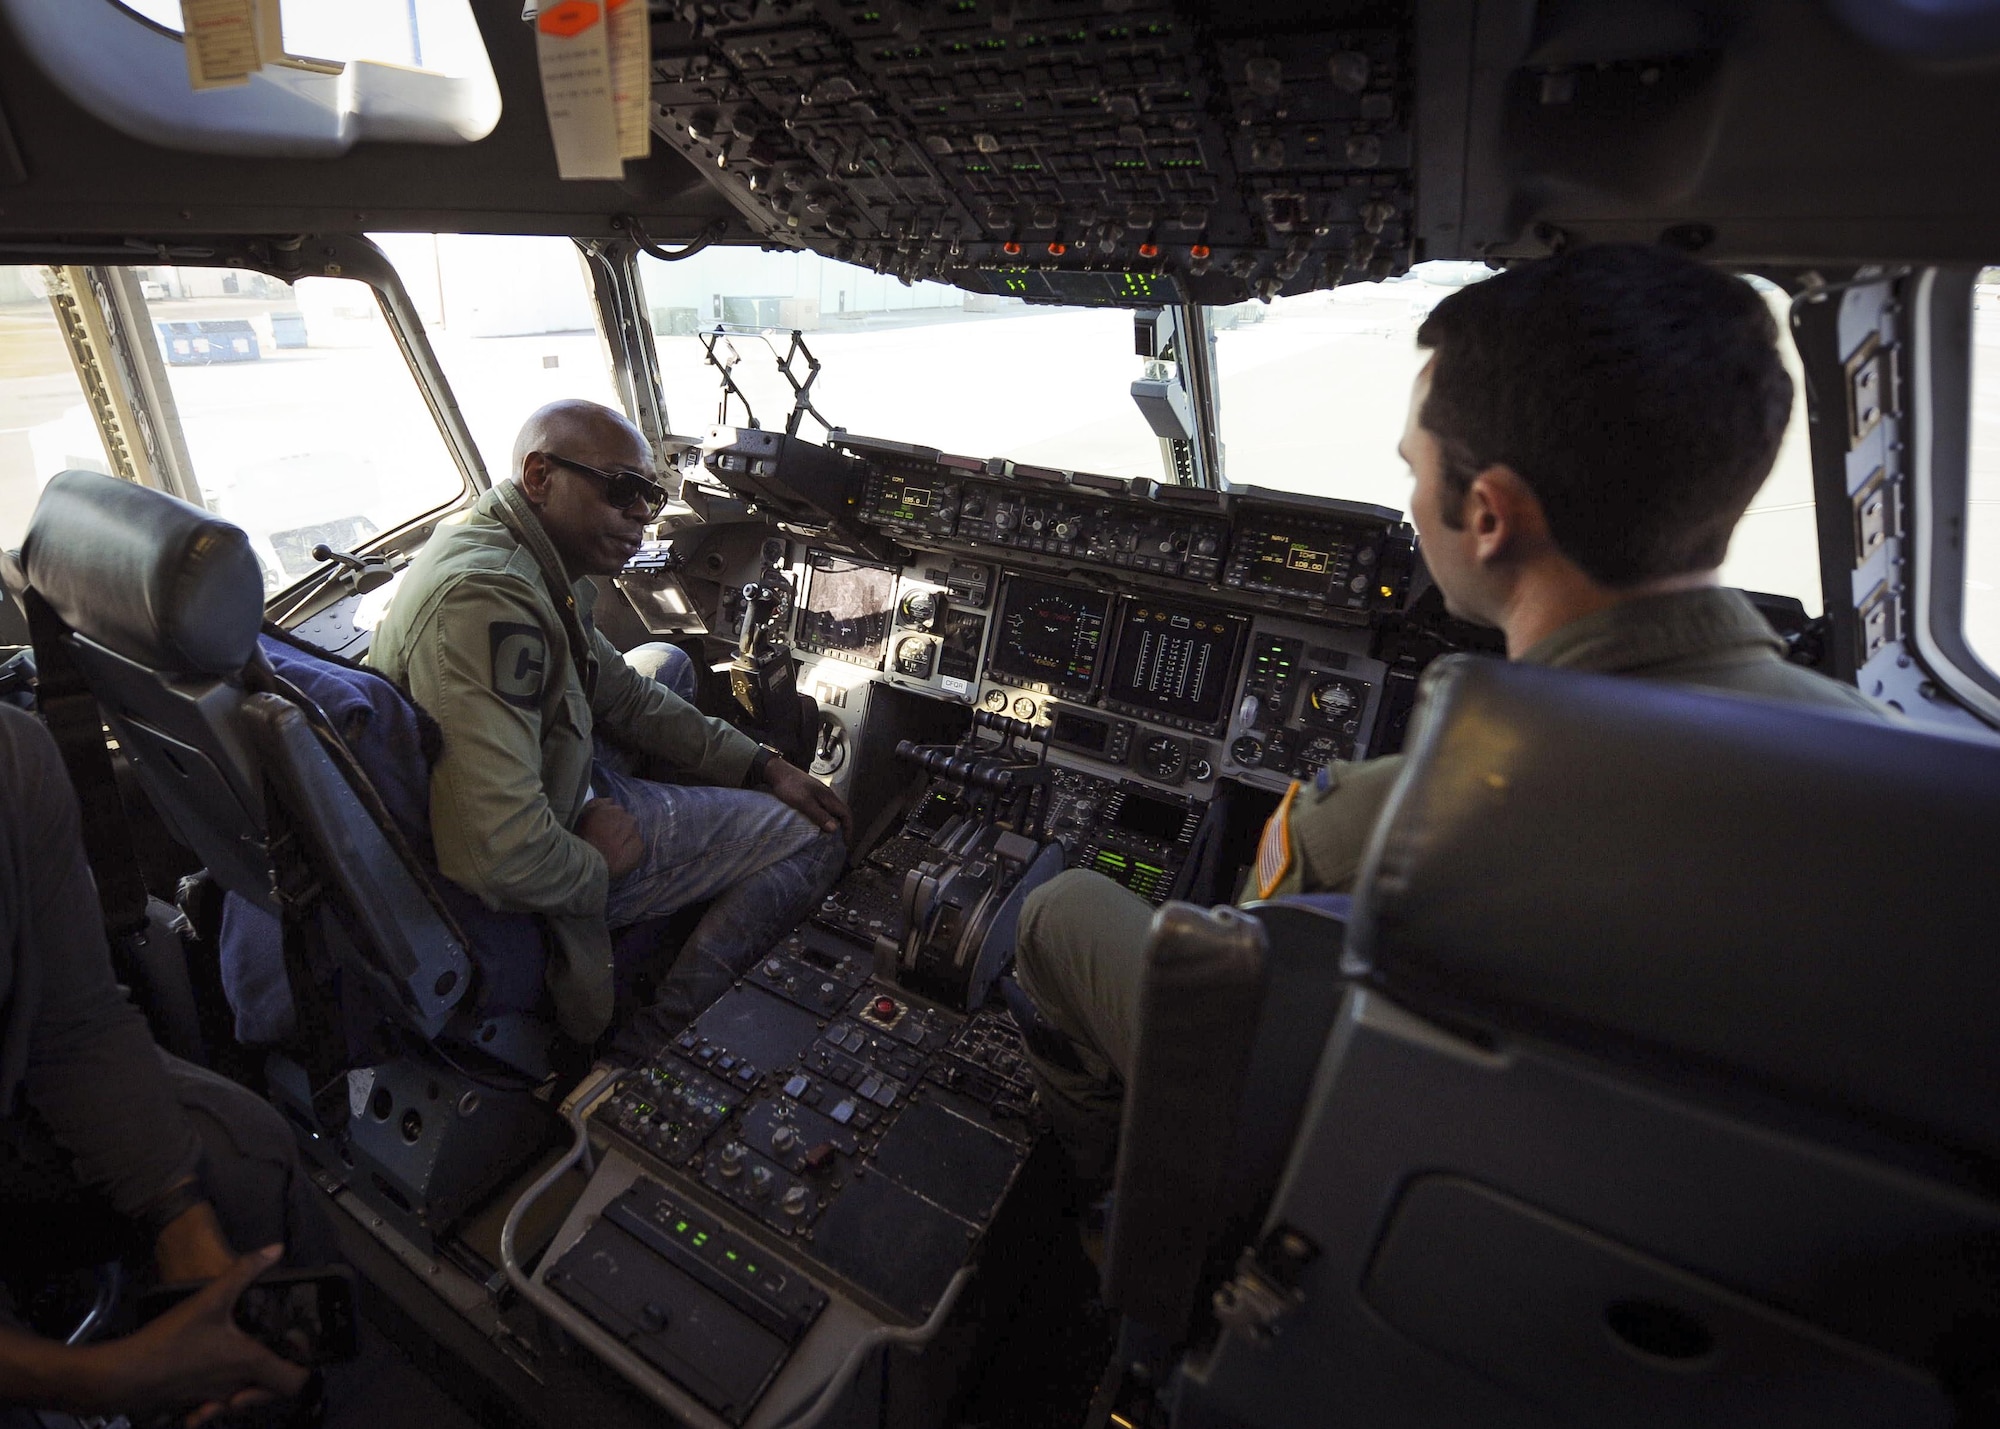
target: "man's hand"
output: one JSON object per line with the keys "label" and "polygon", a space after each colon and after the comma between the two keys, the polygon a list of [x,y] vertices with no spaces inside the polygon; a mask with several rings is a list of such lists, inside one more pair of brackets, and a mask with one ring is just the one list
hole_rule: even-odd
{"label": "man's hand", "polygon": [[852,815],[845,803],[826,786],[781,758],[772,758],[765,767],[765,781],[770,792],[784,803],[797,810],[825,832],[841,831],[844,836],[852,836]]}
{"label": "man's hand", "polygon": [[132,1412],[192,1405],[185,1422],[191,1429],[222,1413],[296,1394],[308,1380],[308,1370],[285,1360],[242,1332],[232,1320],[233,1306],[246,1288],[280,1258],[282,1247],[273,1246],[238,1258],[223,1275],[131,1336],[88,1349],[95,1361],[96,1398],[108,1412]]}
{"label": "man's hand", "polygon": [[637,822],[630,813],[619,804],[605,798],[594,798],[588,802],[578,816],[574,833],[603,855],[613,881],[637,869],[644,853],[644,847]]}

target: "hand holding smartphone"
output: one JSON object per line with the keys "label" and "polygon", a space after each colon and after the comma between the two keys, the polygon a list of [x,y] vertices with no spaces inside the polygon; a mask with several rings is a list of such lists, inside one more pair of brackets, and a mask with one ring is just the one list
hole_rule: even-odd
{"label": "hand holding smartphone", "polygon": [[[314,1367],[351,1360],[359,1353],[354,1272],[343,1265],[297,1270],[271,1270],[250,1284],[235,1303],[233,1318],[239,1328],[278,1355],[297,1364]],[[201,1282],[159,1286],[143,1295],[138,1311],[141,1322],[148,1322],[203,1288]]]}

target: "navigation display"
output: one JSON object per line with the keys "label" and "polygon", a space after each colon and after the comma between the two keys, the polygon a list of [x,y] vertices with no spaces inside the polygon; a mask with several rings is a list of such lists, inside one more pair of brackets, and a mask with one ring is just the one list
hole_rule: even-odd
{"label": "navigation display", "polygon": [[1106,593],[1008,575],[1005,579],[988,671],[993,678],[1046,693],[1076,699],[1087,699],[1095,685],[1110,601]]}
{"label": "navigation display", "polygon": [[877,669],[882,667],[889,631],[896,581],[896,569],[859,563],[816,549],[807,556],[810,575],[806,599],[799,614],[796,640],[799,648]]}
{"label": "navigation display", "polygon": [[1248,622],[1242,617],[1136,599],[1128,603],[1106,695],[1111,707],[1172,726],[1201,732],[1218,733],[1226,721],[1225,705],[1233,685],[1234,663],[1245,637]]}

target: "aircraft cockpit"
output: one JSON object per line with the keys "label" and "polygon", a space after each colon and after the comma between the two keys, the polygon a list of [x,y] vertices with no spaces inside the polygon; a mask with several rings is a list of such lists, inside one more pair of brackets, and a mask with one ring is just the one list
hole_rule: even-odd
{"label": "aircraft cockpit", "polygon": [[[2000,1414],[2000,1206],[1984,888],[2000,764],[2000,245],[1993,180],[1967,159],[1994,117],[2000,7],[1988,2],[1349,0],[1314,10],[1187,0],[531,0],[522,8],[443,0],[0,0],[0,698],[39,714],[75,787],[115,972],[163,1049],[255,1091],[281,1116],[361,1288],[363,1376],[335,1424],[431,1405],[436,1423],[683,1425],[695,1429],[1649,1424],[1986,1424]],[[636,553],[565,606],[571,649],[600,641],[852,811],[838,877],[721,991],[644,1052],[567,1032],[562,922],[454,885],[430,832],[432,772],[454,733],[368,659],[420,560],[523,468],[515,431],[543,404],[580,399],[620,415],[650,460],[591,478],[657,494]],[[1403,438],[1438,307],[1510,270],[1606,244],[1649,244],[1717,268],[1771,325],[1796,400],[1719,568],[1785,661],[1838,683],[1871,720],[1538,665],[1448,601],[1418,533]],[[1076,1173],[1046,1078],[1082,1066],[1016,962],[1037,891],[1082,869],[1151,909],[1102,1185]],[[1288,811],[1387,755],[1401,763],[1350,889],[1289,891]],[[700,907],[602,932],[623,1015],[696,928]],[[527,709],[548,674],[534,638],[506,648]]]}

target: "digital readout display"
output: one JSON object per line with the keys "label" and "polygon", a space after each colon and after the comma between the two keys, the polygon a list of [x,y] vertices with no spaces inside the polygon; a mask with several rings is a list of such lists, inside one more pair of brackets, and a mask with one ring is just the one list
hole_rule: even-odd
{"label": "digital readout display", "polygon": [[879,519],[911,523],[923,522],[942,506],[956,491],[956,485],[943,480],[944,474],[934,468],[912,470],[890,467],[881,471],[874,486],[873,514]]}
{"label": "digital readout display", "polygon": [[1234,664],[1248,624],[1240,617],[1135,599],[1128,604],[1106,697],[1117,706],[1141,712],[1154,712],[1194,727],[1220,726],[1233,680]]}
{"label": "digital readout display", "polygon": [[994,678],[1075,698],[1085,698],[1094,687],[1110,602],[1108,594],[1009,575],[1006,581],[987,672]]}

